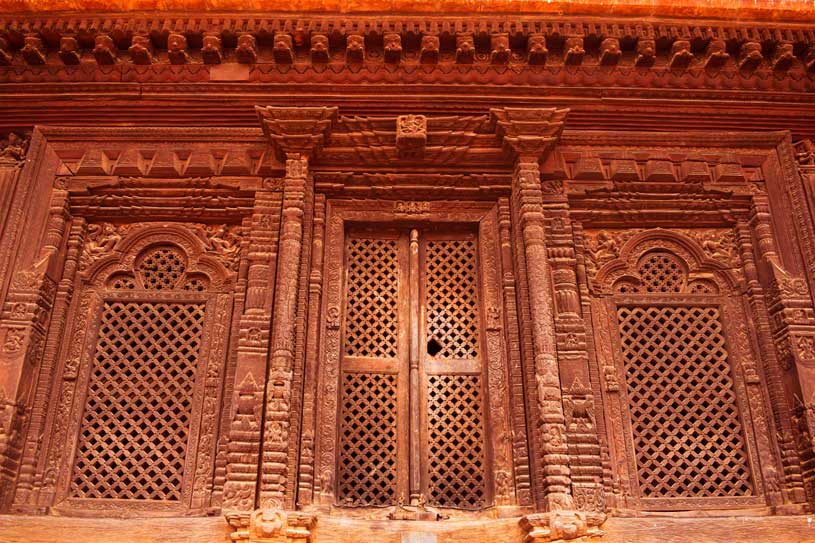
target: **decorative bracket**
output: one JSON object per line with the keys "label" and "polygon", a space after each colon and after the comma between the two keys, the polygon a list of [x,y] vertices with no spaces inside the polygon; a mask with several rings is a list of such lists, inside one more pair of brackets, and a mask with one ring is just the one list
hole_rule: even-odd
{"label": "decorative bracket", "polygon": [[311,157],[325,145],[329,133],[337,118],[338,109],[334,107],[277,107],[271,106],[265,107],[255,106],[264,133],[281,157],[285,158],[288,154],[296,153]]}
{"label": "decorative bracket", "polygon": [[505,151],[517,156],[522,161],[527,161],[534,157],[535,161],[542,161],[559,138],[569,109],[542,108],[495,108],[490,110],[492,123],[494,123],[496,133],[502,140]]}
{"label": "decorative bracket", "polygon": [[606,517],[591,518],[586,513],[573,511],[555,511],[547,513],[532,514],[522,517],[520,521],[521,528],[526,534],[524,543],[547,543],[572,540],[588,541],[602,536],[604,532],[597,527]]}

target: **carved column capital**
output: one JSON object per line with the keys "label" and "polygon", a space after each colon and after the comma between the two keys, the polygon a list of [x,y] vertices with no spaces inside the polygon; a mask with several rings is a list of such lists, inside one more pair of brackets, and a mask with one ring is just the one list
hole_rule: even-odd
{"label": "carved column capital", "polygon": [[539,162],[545,158],[559,138],[569,109],[543,108],[494,108],[490,110],[491,120],[495,127],[496,134],[501,138],[505,151],[513,155],[518,162]]}
{"label": "carved column capital", "polygon": [[269,106],[265,107],[255,106],[264,133],[282,158],[290,158],[290,154],[298,154],[307,157],[311,157],[323,147],[330,131],[337,118],[337,107],[279,107]]}

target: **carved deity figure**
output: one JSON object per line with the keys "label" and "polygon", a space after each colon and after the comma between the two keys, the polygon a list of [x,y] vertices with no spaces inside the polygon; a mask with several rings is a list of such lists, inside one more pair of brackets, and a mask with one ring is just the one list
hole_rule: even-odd
{"label": "carved deity figure", "polygon": [[597,262],[600,263],[617,257],[619,253],[619,249],[616,240],[608,232],[600,231],[597,236],[597,246],[594,252],[594,257]]}
{"label": "carved deity figure", "polygon": [[0,141],[0,157],[4,158],[8,158],[16,160],[22,160],[25,156],[28,146],[29,140],[12,132],[5,138]]}

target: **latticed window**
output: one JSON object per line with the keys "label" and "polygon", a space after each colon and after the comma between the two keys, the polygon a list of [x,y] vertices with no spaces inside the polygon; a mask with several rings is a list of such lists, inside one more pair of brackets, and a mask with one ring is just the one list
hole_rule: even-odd
{"label": "latticed window", "polygon": [[[202,273],[188,273],[188,256],[176,245],[151,246],[136,257],[132,271],[114,273],[99,294],[103,299],[97,323],[96,342],[88,373],[87,395],[81,415],[78,441],[69,493],[71,497],[87,499],[129,499],[146,501],[179,502],[187,498],[190,466],[188,455],[196,415],[196,392],[201,372],[202,341],[205,325],[206,291],[210,279]],[[181,301],[176,293],[187,292]]]}
{"label": "latticed window", "polygon": [[[487,505],[480,347],[480,327],[476,237],[470,234],[424,234],[417,231],[387,234],[349,233],[345,243],[345,268],[344,347],[339,447],[338,498],[341,505],[384,506],[421,495],[432,505],[472,509]],[[409,434],[420,436],[420,445],[410,448]],[[411,380],[411,367],[417,378]]]}
{"label": "latticed window", "polygon": [[716,284],[706,279],[691,281],[685,262],[670,252],[651,252],[641,257],[637,268],[640,284],[625,280],[619,284],[616,313],[631,427],[630,433],[636,458],[636,472],[640,498],[647,500],[681,499],[688,503],[698,500],[752,496],[754,491],[742,420],[740,415]]}

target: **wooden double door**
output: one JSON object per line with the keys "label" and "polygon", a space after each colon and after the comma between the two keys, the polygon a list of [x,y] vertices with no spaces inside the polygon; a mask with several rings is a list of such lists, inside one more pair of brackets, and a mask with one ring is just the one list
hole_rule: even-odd
{"label": "wooden double door", "polygon": [[380,506],[424,500],[436,506],[477,509],[488,505],[487,476],[488,451],[485,442],[484,397],[482,369],[483,348],[477,232],[449,227],[358,228],[346,231],[343,264],[343,302],[337,495],[340,504],[354,506]]}

